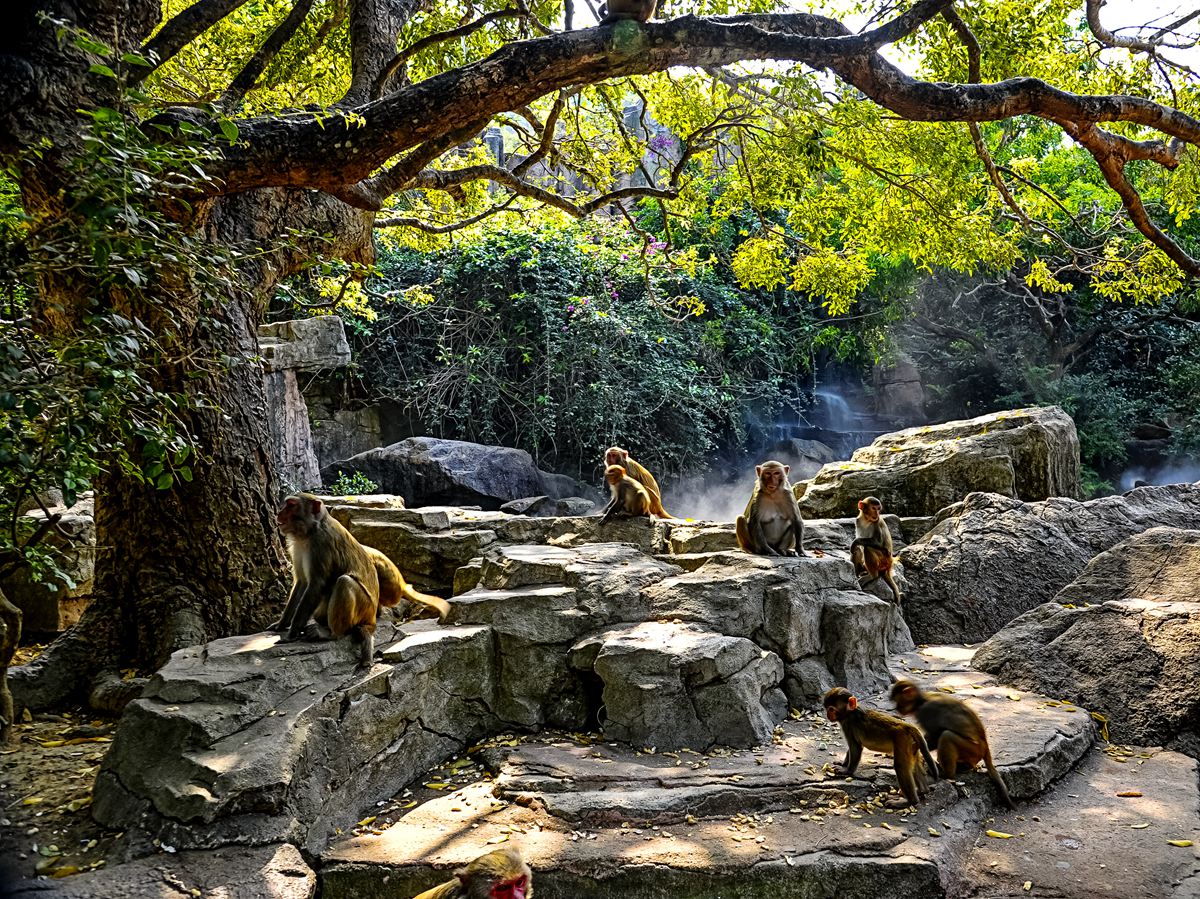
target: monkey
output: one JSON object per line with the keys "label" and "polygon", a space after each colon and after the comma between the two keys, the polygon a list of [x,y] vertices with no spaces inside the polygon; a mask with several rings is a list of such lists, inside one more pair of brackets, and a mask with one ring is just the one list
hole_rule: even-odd
{"label": "monkey", "polygon": [[849,747],[844,763],[833,768],[839,776],[852,776],[858,767],[863,747],[892,756],[899,787],[905,798],[885,801],[887,807],[897,809],[915,805],[930,791],[924,768],[928,769],[934,780],[938,778],[937,769],[924,737],[916,727],[902,720],[878,711],[859,709],[857,698],[845,687],[834,687],[824,695],[823,702],[828,720],[839,723]]}
{"label": "monkey", "polygon": [[641,483],[626,474],[626,470],[621,465],[611,465],[606,468],[605,478],[610,488],[611,500],[603,511],[600,525],[607,524],[616,514],[651,517],[652,500],[649,493]]}
{"label": "monkey", "polygon": [[743,514],[736,519],[736,535],[739,545],[745,552],[762,555],[775,556],[794,554],[798,557],[804,557],[804,525],[797,502],[787,478],[790,466],[771,460],[755,467],[757,479],[750,499]]}
{"label": "monkey", "polygon": [[450,606],[446,601],[438,597],[418,591],[408,583],[397,566],[384,553],[372,547],[362,546],[375,566],[379,582],[379,605],[390,608],[398,605],[402,599],[430,608],[437,612],[439,620],[444,622],[450,613]]}
{"label": "monkey", "polygon": [[672,519],[675,517],[667,513],[661,502],[661,491],[655,478],[647,469],[635,460],[631,458],[627,450],[617,446],[612,446],[605,452],[605,466],[619,465],[625,468],[627,475],[644,486],[651,498],[651,511],[653,515],[665,519]]}
{"label": "monkey", "polygon": [[654,15],[658,0],[609,0],[599,6],[600,26],[612,24],[621,20],[634,20],[646,24]]}
{"label": "monkey", "polygon": [[444,602],[416,591],[407,585],[399,571],[380,551],[363,547],[347,529],[331,516],[320,499],[310,494],[300,493],[288,498],[277,513],[277,522],[287,541],[293,566],[293,586],[283,615],[269,630],[285,633],[280,642],[292,642],[304,636],[311,639],[339,637],[349,634],[360,646],[359,668],[370,668],[374,654],[374,636],[381,597],[381,571],[384,589],[384,604],[396,604],[401,596],[435,608],[443,618],[448,608]]}
{"label": "monkey", "polygon": [[519,850],[514,847],[506,847],[490,852],[475,859],[464,868],[455,872],[453,879],[418,895],[413,899],[533,899],[532,872],[523,859]]}
{"label": "monkey", "polygon": [[861,587],[865,587],[882,577],[891,590],[895,604],[900,605],[902,597],[892,573],[894,557],[892,537],[886,524],[881,520],[882,502],[871,495],[858,502],[859,514],[855,521],[855,538],[851,545],[851,557]]}
{"label": "monkey", "polygon": [[979,761],[983,761],[1004,805],[1010,809],[1015,809],[1004,782],[994,764],[983,723],[975,711],[959,699],[941,694],[926,694],[910,681],[901,679],[893,684],[890,694],[898,712],[905,716],[915,716],[929,743],[936,749],[941,777],[951,779],[963,770],[974,770]]}

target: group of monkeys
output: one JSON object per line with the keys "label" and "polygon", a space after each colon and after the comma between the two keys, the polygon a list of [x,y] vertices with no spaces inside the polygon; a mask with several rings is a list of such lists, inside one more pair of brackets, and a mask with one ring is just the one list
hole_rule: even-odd
{"label": "group of monkeys", "polygon": [[[394,563],[381,552],[358,542],[315,495],[302,493],[289,497],[277,513],[277,524],[286,538],[293,568],[293,586],[283,615],[270,629],[284,634],[280,642],[350,636],[360,644],[359,668],[372,665],[378,607],[394,607],[404,599],[433,609],[444,622],[451,609],[447,601],[412,588]],[[963,702],[950,696],[926,694],[910,681],[898,680],[890,693],[900,716],[915,715],[920,727],[879,711],[863,709],[848,689],[839,686],[826,692],[823,703],[827,719],[840,725],[848,747],[843,764],[833,767],[837,775],[853,776],[865,748],[892,756],[902,798],[887,801],[888,808],[915,806],[929,791],[929,778],[951,778],[983,761],[1004,805],[1014,808],[1006,787],[995,767],[981,719]],[[789,465],[769,460],[755,467],[756,481],[746,509],[736,520],[736,539],[745,552],[769,556],[804,556],[804,523],[788,477]],[[516,848],[502,848],[479,857],[441,885],[421,894],[415,899],[532,899],[532,873]],[[602,526],[619,514],[672,519],[663,507],[660,488],[652,474],[621,447],[613,446],[605,454],[605,479],[612,495],[601,516]],[[893,544],[878,498],[868,496],[859,502],[851,555],[862,585],[883,577],[898,604],[902,597],[892,576]]]}
{"label": "group of monkeys", "polygon": [[[804,522],[789,478],[790,466],[771,460],[755,466],[756,481],[744,513],[736,518],[735,528],[738,545],[747,553],[769,556],[804,556]],[[622,448],[613,445],[605,453],[605,479],[610,491],[610,500],[603,510],[601,524],[606,524],[616,515],[673,518],[663,508],[660,489],[653,475]],[[851,545],[851,558],[862,587],[882,578],[887,584],[897,605],[903,597],[893,577],[894,545],[888,526],[882,521],[883,505],[878,498],[869,495],[857,503],[859,513],[855,521],[855,536]]]}

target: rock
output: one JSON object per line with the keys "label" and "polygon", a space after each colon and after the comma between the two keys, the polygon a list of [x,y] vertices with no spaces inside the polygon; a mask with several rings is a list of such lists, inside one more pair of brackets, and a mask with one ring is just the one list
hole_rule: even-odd
{"label": "rock", "polygon": [[647,554],[663,553],[667,550],[668,536],[673,526],[667,521],[637,517],[612,519],[609,523],[601,525],[601,515],[554,519],[545,535],[546,542],[558,546],[576,547],[597,543],[621,542],[631,544]]}
{"label": "rock", "polygon": [[1049,600],[1076,577],[1094,556],[1155,525],[1200,530],[1200,485],[1177,485],[1139,488],[1122,495],[1081,502],[1059,498],[1031,504],[992,494],[973,494],[945,514],[931,532],[899,553],[909,587],[904,601],[906,617],[917,642],[942,643],[978,642],[986,639],[1022,613]]}
{"label": "rock", "polygon": [[1135,535],[1094,557],[1076,578],[1054,597],[1054,602],[1061,604],[1094,605],[1113,600],[1139,598],[1161,602],[1200,602],[1197,576],[1200,571],[1200,530],[1187,530],[1169,527],[1155,527]]}
{"label": "rock", "polygon": [[544,493],[552,499],[564,499],[586,497],[590,497],[589,502],[594,501],[599,494],[597,490],[567,475],[540,471]]}
{"label": "rock", "polygon": [[904,353],[900,353],[891,364],[878,363],[874,366],[872,375],[876,413],[893,416],[900,420],[915,421],[927,420],[924,413],[925,395],[919,369],[912,358]]}
{"label": "rock", "polygon": [[165,896],[211,896],[223,899],[313,899],[317,894],[316,874],[308,865],[297,848],[287,843],[249,847],[233,846],[212,850],[165,853],[60,879],[45,879],[14,885],[12,891],[3,894],[11,899],[135,899],[161,899]]}
{"label": "rock", "polygon": [[1110,737],[1114,742],[1166,746],[1200,757],[1200,602],[1158,601],[1124,598],[1082,608],[1069,608],[1050,602],[1023,614],[981,646],[971,663],[1007,683],[1066,699],[1107,718]]}
{"label": "rock", "polygon": [[856,450],[849,461],[827,464],[810,482],[799,500],[805,516],[821,518],[856,515],[856,502],[866,495],[879,496],[888,512],[906,516],[927,516],[977,490],[1034,501],[1056,496],[1076,497],[1080,495],[1078,439],[1073,421],[1058,406],[1028,408],[990,414],[975,419],[914,428],[883,435],[867,447]]}
{"label": "rock", "polygon": [[[496,532],[489,530],[452,529],[427,531],[415,524],[369,519],[351,518],[351,533],[363,544],[379,549],[395,563],[407,579],[420,589],[429,592],[447,592],[452,590],[457,570],[496,542]],[[420,516],[423,510],[396,510],[388,517],[398,517],[403,513]]]}
{"label": "rock", "polygon": [[775,725],[787,714],[786,701],[778,686],[783,677],[783,664],[775,654],[761,650],[749,640],[709,632],[687,625],[646,622],[606,631],[577,643],[571,650],[571,666],[594,673],[603,681],[604,731],[609,738],[657,748],[707,747],[717,743],[732,746],[752,746],[768,742]]}
{"label": "rock", "polygon": [[[90,601],[94,576],[96,535],[92,494],[83,494],[75,505],[69,508],[60,505],[49,507],[49,513],[61,515],[58,526],[47,533],[43,542],[61,552],[58,561],[59,567],[71,581],[65,584],[50,577],[35,582],[26,568],[19,569],[0,584],[5,594],[23,613],[22,632],[28,635],[60,632],[68,629],[77,622]],[[44,522],[45,516],[40,509],[26,513],[26,517],[35,522]]]}
{"label": "rock", "polygon": [[264,374],[267,409],[267,420],[275,470],[287,492],[313,489],[321,485],[321,475],[313,445],[307,407],[299,388],[296,371],[290,370],[269,371]]}
{"label": "rock", "polygon": [[382,441],[381,409],[375,405],[352,409],[315,408],[311,398],[306,398],[311,413],[310,420],[314,450],[320,467],[325,467],[337,461],[381,445]]}
{"label": "rock", "polygon": [[593,511],[595,504],[592,500],[581,497],[571,496],[559,499],[553,499],[549,496],[526,497],[500,505],[500,511],[516,515],[525,515],[535,517],[565,517],[586,515]]}
{"label": "rock", "polygon": [[321,473],[326,483],[330,483],[343,473],[361,472],[379,485],[383,491],[403,495],[410,505],[478,505],[484,509],[494,510],[507,501],[545,494],[543,476],[527,452],[517,449],[426,437],[413,437],[359,454],[326,467]]}
{"label": "rock", "polygon": [[312,372],[342,367],[350,363],[351,354],[342,319],[338,316],[327,315],[260,325],[258,329],[259,346],[266,371],[277,372],[286,370]]}
{"label": "rock", "polygon": [[354,672],[358,652],[350,639],[280,645],[274,633],[235,637],[181,650],[153,677],[142,697],[128,704],[96,780],[92,813],[98,821],[114,828],[131,829],[179,848],[209,848],[229,843],[293,842],[310,849],[323,845],[335,828],[353,825],[367,805],[393,794],[397,786],[499,727],[489,708],[495,690],[494,637],[487,626],[441,627],[423,621],[404,626],[391,643],[391,625],[381,622],[377,635],[384,659],[367,673]]}
{"label": "rock", "polygon": [[836,461],[839,457],[835,450],[820,441],[794,438],[786,438],[768,446],[763,454],[765,458],[778,459],[791,467],[789,478],[794,481],[813,477],[825,464]]}

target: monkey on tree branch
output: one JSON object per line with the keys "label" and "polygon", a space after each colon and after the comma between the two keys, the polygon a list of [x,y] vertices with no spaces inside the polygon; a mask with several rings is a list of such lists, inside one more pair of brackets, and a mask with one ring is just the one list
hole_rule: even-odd
{"label": "monkey on tree branch", "polygon": [[[138,296],[157,311],[153,320],[178,358],[155,369],[156,389],[193,399],[200,410],[179,422],[196,446],[196,477],[163,490],[103,463],[96,479],[98,552],[94,600],[81,624],[13,678],[17,700],[42,707],[83,691],[104,668],[154,669],[181,646],[260,628],[279,615],[289,575],[272,510],[287,491],[271,469],[262,380],[254,364],[257,325],[282,281],[324,257],[369,266],[378,226],[418,246],[532,210],[574,219],[605,209],[636,226],[636,203],[659,211],[669,254],[697,214],[710,214],[716,182],[760,216],[761,228],[733,264],[745,283],[783,284],[843,309],[869,279],[868,250],[961,269],[1010,264],[1021,255],[1021,236],[1057,233],[1039,220],[1056,213],[998,153],[1003,143],[1032,125],[1059,129],[1086,151],[1144,241],[1126,241],[1085,263],[1106,279],[1160,257],[1185,276],[1200,273],[1200,264],[1164,223],[1163,206],[1185,202],[1200,124],[1190,107],[1172,105],[1178,71],[1109,64],[1096,52],[1108,31],[1085,43],[1062,13],[1031,2],[1021,19],[1032,39],[1028,48],[1010,46],[1003,17],[1019,13],[984,1],[920,0],[905,12],[879,15],[857,34],[831,16],[801,13],[695,16],[679,5],[661,3],[651,19],[624,3],[611,5],[616,22],[564,31],[564,3],[435,4],[424,0],[298,0],[268,23],[246,0],[205,0],[173,5],[167,22],[155,0],[23,0],[0,40],[0,149],[34,225],[87,213],[67,203],[80,177],[70,162],[84,151],[78,110],[145,121],[153,139],[211,133],[202,178],[173,189],[168,173],[158,172],[157,202],[215,248],[240,251],[237,277],[217,291],[201,291],[187,272],[97,291],[100,273],[56,270],[41,281],[40,328],[49,336],[68,334],[88,317],[94,297]],[[646,138],[651,118],[668,127],[681,144],[667,155]],[[490,125],[503,126],[506,160],[485,152],[477,137]],[[910,75],[880,53],[899,42],[919,60]],[[643,109],[636,126],[624,114],[629,96]],[[1156,53],[1156,37],[1121,52]]]}

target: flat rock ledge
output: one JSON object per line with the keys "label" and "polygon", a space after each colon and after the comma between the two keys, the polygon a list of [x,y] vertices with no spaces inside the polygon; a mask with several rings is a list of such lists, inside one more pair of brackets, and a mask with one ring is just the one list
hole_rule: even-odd
{"label": "flat rock ledge", "polygon": [[[486,529],[452,528],[448,509],[404,509],[374,503],[366,509],[334,505],[334,512],[361,530],[467,541],[472,558],[469,589],[455,597],[448,623],[381,624],[376,640],[383,658],[367,672],[354,671],[355,648],[349,640],[281,645],[273,633],[231,638],[177,652],[125,712],[97,779],[92,812],[100,822],[184,849],[290,842],[311,852],[430,766],[502,730],[602,731],[611,739],[696,749],[768,743],[790,707],[812,706],[829,686],[842,683],[866,695],[888,684],[887,654],[914,648],[898,608],[858,589],[847,554],[836,550],[799,559],[767,559],[736,552],[715,552],[690,571],[645,550],[666,545],[664,524],[648,522],[619,523],[632,542],[583,542],[578,535],[596,533],[596,519],[524,519],[479,512]],[[536,534],[558,542],[500,542]]]}
{"label": "flat rock ledge", "polygon": [[[596,899],[735,896],[741,899],[826,896],[883,898],[944,896],[959,881],[959,869],[993,814],[991,786],[982,774],[968,775],[960,787],[939,781],[930,800],[915,811],[885,811],[881,801],[895,783],[888,759],[868,752],[855,779],[835,777],[829,765],[845,755],[840,729],[814,714],[799,714],[778,725],[769,743],[749,750],[674,751],[591,740],[535,739],[512,748],[498,744],[482,751],[493,776],[423,801],[388,829],[341,840],[321,856],[322,899],[386,899],[411,896],[446,878],[448,872],[498,842],[518,844],[534,869],[539,895]],[[926,651],[893,657],[893,671],[966,697],[988,724],[1000,769],[1019,803],[1043,792],[1085,756],[1094,739],[1094,724],[1084,710],[1033,694],[1017,695],[965,665],[963,652],[954,661],[932,660]],[[869,704],[887,708],[879,694]]]}

